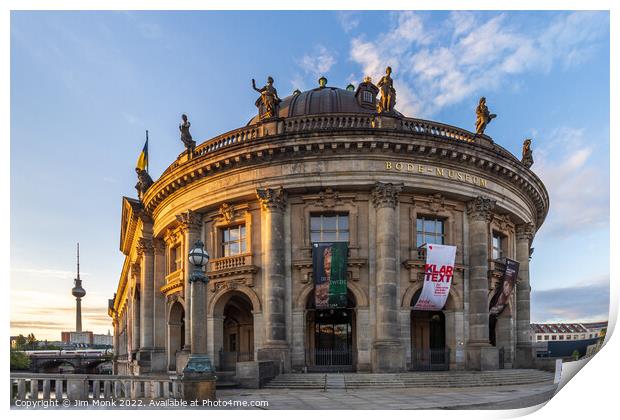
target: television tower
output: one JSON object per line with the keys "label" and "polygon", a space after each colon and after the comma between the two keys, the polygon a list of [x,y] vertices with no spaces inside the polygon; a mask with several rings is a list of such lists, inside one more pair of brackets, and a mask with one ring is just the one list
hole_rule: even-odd
{"label": "television tower", "polygon": [[76,332],[82,332],[81,302],[81,298],[85,297],[86,291],[82,287],[82,283],[80,278],[79,267],[79,243],[77,243],[77,276],[74,280],[74,286],[72,289],[72,295],[76,297]]}

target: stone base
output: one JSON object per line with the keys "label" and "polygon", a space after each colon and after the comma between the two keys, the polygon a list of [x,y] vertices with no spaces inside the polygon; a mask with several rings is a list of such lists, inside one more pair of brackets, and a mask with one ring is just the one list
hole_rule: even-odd
{"label": "stone base", "polygon": [[466,368],[470,370],[478,370],[482,371],[489,370],[499,370],[499,349],[488,344],[484,344],[482,345],[469,345],[466,351],[467,359]]}
{"label": "stone base", "polygon": [[288,372],[291,370],[289,353],[289,349],[285,342],[282,344],[275,344],[272,346],[265,347],[257,350],[257,361],[273,361],[277,365],[280,372]]}
{"label": "stone base", "polygon": [[515,355],[514,364],[514,368],[524,368],[522,369],[531,368],[535,368],[535,359],[534,348],[530,345],[523,346],[517,346]]}
{"label": "stone base", "polygon": [[373,344],[371,355],[372,371],[375,373],[388,373],[401,372],[405,370],[405,365],[404,350],[401,343],[397,341],[378,341]]}
{"label": "stone base", "polygon": [[375,128],[386,129],[393,129],[397,128],[399,121],[396,113],[393,112],[389,113],[384,113],[380,114],[375,117]]}
{"label": "stone base", "polygon": [[216,397],[215,393],[216,385],[216,378],[213,367],[209,358],[206,354],[191,354],[187,363],[183,371],[183,400],[214,400]]}
{"label": "stone base", "polygon": [[279,364],[271,360],[267,361],[236,362],[236,370],[235,379],[239,386],[243,388],[260,388],[267,382],[280,374]]}

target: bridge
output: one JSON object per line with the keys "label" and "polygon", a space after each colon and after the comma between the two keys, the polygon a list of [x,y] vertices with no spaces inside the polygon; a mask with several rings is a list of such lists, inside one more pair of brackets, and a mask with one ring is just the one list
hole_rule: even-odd
{"label": "bridge", "polygon": [[30,361],[30,371],[34,373],[61,373],[61,365],[70,365],[73,369],[73,373],[80,374],[93,374],[98,373],[99,368],[102,364],[112,361],[112,356],[103,354],[99,355],[83,354],[58,355],[54,354],[33,354],[29,355]]}

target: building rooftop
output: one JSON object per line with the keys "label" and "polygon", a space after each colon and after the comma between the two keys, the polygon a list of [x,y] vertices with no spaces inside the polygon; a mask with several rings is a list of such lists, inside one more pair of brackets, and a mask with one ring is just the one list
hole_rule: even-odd
{"label": "building rooftop", "polygon": [[557,323],[535,324],[531,324],[532,330],[536,333],[575,333],[588,332],[588,330],[596,328],[603,328],[607,326],[607,321],[602,322],[588,323]]}

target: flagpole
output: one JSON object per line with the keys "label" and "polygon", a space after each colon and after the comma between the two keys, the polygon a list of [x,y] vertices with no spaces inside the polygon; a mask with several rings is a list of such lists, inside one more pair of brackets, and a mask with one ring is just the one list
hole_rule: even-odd
{"label": "flagpole", "polygon": [[149,170],[148,164],[149,166],[148,157],[148,130],[146,130],[146,170],[148,174],[148,168]]}

